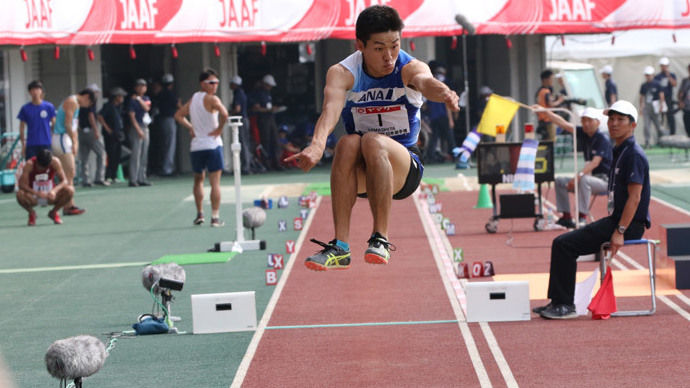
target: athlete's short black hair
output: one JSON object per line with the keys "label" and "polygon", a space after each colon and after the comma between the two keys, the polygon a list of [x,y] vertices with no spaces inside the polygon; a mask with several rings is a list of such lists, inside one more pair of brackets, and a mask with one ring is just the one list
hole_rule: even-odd
{"label": "athlete's short black hair", "polygon": [[51,151],[47,149],[42,149],[37,153],[36,157],[36,161],[40,167],[47,167],[51,165],[53,155]]}
{"label": "athlete's short black hair", "polygon": [[38,80],[34,80],[29,83],[27,88],[30,92],[32,89],[39,88],[43,90],[44,90],[44,88],[42,82]]}
{"label": "athlete's short black hair", "polygon": [[390,6],[382,5],[373,5],[363,10],[359,15],[356,22],[356,38],[365,44],[370,38],[372,34],[393,31],[401,32],[404,27],[404,23],[396,10]]}
{"label": "athlete's short black hair", "polygon": [[544,80],[550,78],[554,73],[551,69],[547,69],[541,72],[541,80]]}
{"label": "athlete's short black hair", "polygon": [[78,95],[84,96],[85,95],[89,97],[90,104],[91,106],[95,104],[96,100],[95,94],[92,89],[86,88],[79,92]]}
{"label": "athlete's short black hair", "polygon": [[211,76],[215,76],[216,78],[220,78],[217,71],[215,69],[211,68],[206,68],[200,73],[199,78],[199,82],[203,82]]}

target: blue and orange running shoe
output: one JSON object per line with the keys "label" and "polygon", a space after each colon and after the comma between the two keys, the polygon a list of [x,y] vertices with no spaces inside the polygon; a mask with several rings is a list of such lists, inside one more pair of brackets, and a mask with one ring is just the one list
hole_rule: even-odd
{"label": "blue and orange running shoe", "polygon": [[387,264],[390,258],[390,251],[396,250],[395,246],[387,241],[387,239],[377,232],[368,240],[368,248],[365,252],[364,260],[368,263],[373,264]]}
{"label": "blue and orange running shoe", "polygon": [[336,241],[335,239],[326,244],[315,239],[311,239],[311,242],[315,243],[323,247],[324,249],[317,253],[309,257],[305,261],[305,266],[309,269],[317,271],[323,271],[331,269],[348,269],[351,265],[351,254],[349,250],[346,250],[336,245]]}

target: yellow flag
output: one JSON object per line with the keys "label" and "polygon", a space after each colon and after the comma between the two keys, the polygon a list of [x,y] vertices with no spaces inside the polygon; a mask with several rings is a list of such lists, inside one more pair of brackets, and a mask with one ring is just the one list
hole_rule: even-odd
{"label": "yellow flag", "polygon": [[477,132],[491,136],[496,136],[496,125],[502,125],[507,128],[519,107],[519,103],[507,99],[495,94],[491,94],[484,111],[478,127]]}

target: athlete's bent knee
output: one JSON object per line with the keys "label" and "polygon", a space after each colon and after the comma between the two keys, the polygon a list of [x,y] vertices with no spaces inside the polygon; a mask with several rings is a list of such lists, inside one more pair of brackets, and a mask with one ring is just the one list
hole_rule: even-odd
{"label": "athlete's bent knee", "polygon": [[362,136],[361,144],[362,152],[365,158],[376,157],[386,155],[387,151],[384,145],[384,136],[379,134],[371,133],[367,133]]}

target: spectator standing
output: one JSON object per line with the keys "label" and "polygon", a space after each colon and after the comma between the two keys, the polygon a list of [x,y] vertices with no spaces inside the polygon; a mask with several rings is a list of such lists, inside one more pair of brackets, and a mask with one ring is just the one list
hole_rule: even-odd
{"label": "spectator standing", "polygon": [[[203,207],[205,171],[208,171],[209,182],[211,186],[211,200],[212,212],[211,227],[221,227],[225,223],[219,219],[219,214],[221,197],[220,182],[224,164],[223,157],[223,143],[221,137],[229,114],[216,94],[219,83],[218,73],[214,69],[206,68],[199,74],[200,89],[175,113],[175,120],[189,130],[192,137],[190,149],[190,156],[194,173],[194,182],[193,191],[197,213],[193,225],[200,225],[205,222]],[[191,122],[187,119],[189,115]]]}
{"label": "spectator standing", "polygon": [[[640,107],[644,120],[644,131],[645,141],[644,148],[650,148],[652,136],[650,122],[654,124],[659,138],[663,135],[662,127],[659,120],[659,112],[663,111],[663,106],[665,106],[665,96],[662,92],[662,88],[658,81],[654,78],[654,68],[648,65],[644,70],[645,82],[641,85],[640,92]],[[655,105],[658,107],[655,110]]]}
{"label": "spectator standing", "polygon": [[267,74],[262,79],[261,87],[255,92],[254,103],[251,109],[257,116],[257,125],[259,130],[260,140],[263,148],[266,153],[266,159],[267,167],[274,170],[282,170],[279,159],[278,130],[274,113],[282,109],[282,108],[273,105],[271,91],[277,84],[274,78],[271,74]]}
{"label": "spectator standing", "polygon": [[31,101],[22,106],[17,117],[20,121],[20,139],[22,150],[22,155],[26,160],[30,159],[37,154],[40,149],[51,149],[51,129],[55,122],[56,112],[53,104],[43,99],[45,93],[43,85],[40,81],[34,80],[28,84],[28,91],[31,97]]}
{"label": "spectator standing", "polygon": [[151,184],[147,179],[148,151],[150,139],[150,135],[148,126],[152,121],[149,112],[151,108],[151,100],[145,95],[147,88],[147,82],[143,79],[137,79],[135,83],[134,93],[130,98],[128,102],[127,112],[130,123],[129,138],[131,145],[131,154],[129,162],[129,187],[146,186],[151,186]]}
{"label": "spectator standing", "polygon": [[233,101],[230,107],[229,114],[233,116],[242,116],[242,125],[239,129],[239,140],[241,143],[241,173],[244,175],[251,173],[252,149],[253,149],[250,138],[250,130],[248,114],[248,103],[247,96],[242,87],[242,78],[236,75],[231,79],[230,88],[233,92]]}
{"label": "spectator standing", "polygon": [[[452,112],[447,108],[445,103],[428,100],[426,102],[428,110],[428,115],[430,120],[431,134],[428,146],[426,152],[429,157],[428,163],[440,163],[450,156],[455,145],[453,133],[454,123]],[[434,69],[434,77],[441,82],[445,83],[446,79],[446,71],[444,67],[439,66]],[[444,153],[441,143],[445,140],[446,148]]]}
{"label": "spectator standing", "polygon": [[98,115],[98,120],[102,126],[104,142],[108,161],[105,176],[107,182],[113,183],[117,182],[117,173],[121,160],[121,144],[124,139],[124,132],[122,114],[122,107],[124,99],[127,94],[125,90],[119,87],[111,89],[108,101],[102,107]]}
{"label": "spectator standing", "polygon": [[[683,110],[683,120],[686,132],[689,138],[690,136],[690,76],[683,79],[680,87],[678,93],[678,100],[680,108]],[[690,74],[690,65],[688,65],[688,71]]]}
{"label": "spectator standing", "polygon": [[[59,159],[53,156],[52,151],[45,149],[40,149],[36,156],[31,157],[27,162],[18,183],[18,190],[16,194],[17,203],[29,212],[28,226],[35,226],[37,215],[33,208],[37,206],[54,205],[47,215],[56,224],[63,224],[58,211],[72,199],[74,192],[73,188],[67,184],[66,178]],[[59,183],[55,185],[56,176]]]}
{"label": "spectator standing", "polygon": [[616,83],[612,79],[612,74],[613,68],[609,65],[604,65],[600,70],[601,75],[605,82],[605,97],[608,107],[614,103],[618,100],[618,94],[617,87]]}
{"label": "spectator standing", "polygon": [[[540,74],[541,81],[541,85],[536,95],[537,104],[546,108],[553,108],[562,104],[564,100],[562,96],[555,97],[553,91],[554,74],[552,70],[546,69]],[[538,119],[538,126],[537,130],[542,140],[554,141],[556,138],[556,126],[545,112],[537,113]]]}
{"label": "spectator standing", "polygon": [[[80,109],[86,109],[92,106],[95,102],[95,96],[92,90],[88,89],[84,89],[77,94],[68,96],[59,106],[56,115],[56,119],[52,139],[52,149],[53,153],[60,161],[65,174],[66,184],[74,190],[75,164],[75,154],[77,154],[79,146],[77,130],[78,126],[78,114]],[[86,210],[75,206],[73,196],[63,209],[63,215],[78,215],[83,214]]]}
{"label": "spectator standing", "polygon": [[670,72],[669,68],[670,64],[670,60],[666,57],[662,57],[659,61],[661,71],[653,78],[660,83],[667,107],[666,113],[669,130],[671,135],[675,134],[675,124],[673,100],[673,89],[677,84],[677,78],[675,74]]}
{"label": "spectator standing", "polygon": [[157,118],[162,136],[161,148],[163,153],[162,176],[172,176],[175,172],[175,158],[177,130],[177,125],[174,117],[175,113],[181,106],[180,100],[174,91],[174,78],[172,74],[166,73],[161,79],[162,90],[157,94],[158,114]]}
{"label": "spectator standing", "polygon": [[[79,145],[80,174],[83,187],[91,187],[94,185],[90,181],[90,164],[89,158],[92,150],[96,157],[96,166],[94,178],[94,184],[108,187],[109,183],[105,182],[105,164],[106,164],[104,143],[97,124],[96,117],[97,113],[96,106],[96,101],[90,108],[80,109],[78,117]],[[101,91],[97,84],[93,83],[86,87],[93,91],[96,99]]]}

